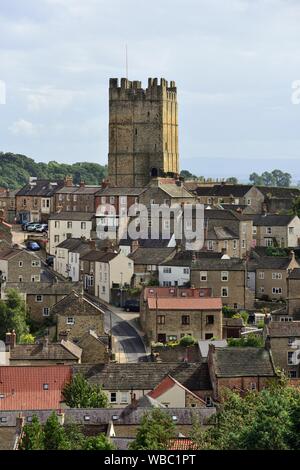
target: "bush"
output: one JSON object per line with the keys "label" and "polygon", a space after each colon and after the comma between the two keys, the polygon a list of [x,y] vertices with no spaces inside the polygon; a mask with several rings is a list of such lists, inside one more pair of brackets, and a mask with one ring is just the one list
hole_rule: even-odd
{"label": "bush", "polygon": [[188,347],[194,345],[196,342],[195,338],[194,338],[191,336],[187,335],[187,336],[182,337],[179,342],[180,346]]}
{"label": "bush", "polygon": [[244,335],[243,337],[239,338],[228,338],[227,340],[229,348],[230,347],[263,347],[264,343],[262,336],[258,336],[252,333],[248,334],[250,335]]}
{"label": "bush", "polygon": [[233,308],[226,306],[225,305],[222,309],[223,314],[225,318],[232,318],[236,313],[236,312]]}

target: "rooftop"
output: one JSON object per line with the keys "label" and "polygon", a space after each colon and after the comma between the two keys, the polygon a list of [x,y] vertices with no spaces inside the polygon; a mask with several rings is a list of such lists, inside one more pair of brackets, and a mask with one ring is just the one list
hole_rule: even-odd
{"label": "rooftop", "polygon": [[94,217],[95,219],[95,214],[93,213],[79,212],[69,211],[71,212],[57,212],[53,214],[50,215],[49,220],[55,220],[74,221],[89,221],[93,220]]}
{"label": "rooftop", "polygon": [[300,337],[300,321],[284,322],[279,322],[273,321],[268,324],[267,329],[268,335],[271,337]]}
{"label": "rooftop", "polygon": [[56,191],[64,186],[64,182],[60,180],[61,181],[39,180],[37,179],[27,184],[21,189],[16,193],[16,196],[34,196],[51,197]]}
{"label": "rooftop", "polygon": [[269,214],[263,215],[260,214],[252,216],[253,220],[253,225],[256,226],[285,226],[289,224],[295,217],[295,215],[283,215]]}
{"label": "rooftop", "polygon": [[144,265],[146,264],[157,265],[163,262],[168,258],[172,256],[175,252],[175,248],[138,248],[132,253],[128,257],[133,260],[135,264],[140,264]]}
{"label": "rooftop", "polygon": [[52,315],[65,315],[66,309],[73,305],[76,306],[80,306],[80,310],[78,307],[74,313],[74,314],[82,316],[99,315],[103,315],[103,311],[92,303],[82,295],[74,291],[68,295],[55,304],[51,309]]}
{"label": "rooftop", "polygon": [[70,341],[65,341],[63,340],[59,343],[50,343],[41,342],[38,344],[18,344],[14,347],[10,349],[10,359],[14,361],[19,360],[28,360],[32,361],[37,360],[55,360],[59,361],[64,360],[75,360],[80,359],[82,354],[82,350],[76,345]]}
{"label": "rooftop", "polygon": [[80,238],[69,238],[61,242],[58,246],[57,244],[57,248],[61,248],[66,249],[71,252],[77,253],[81,253],[86,251],[90,249],[90,245],[88,241]]}
{"label": "rooftop", "polygon": [[30,410],[57,409],[61,407],[62,398],[62,391],[66,383],[70,382],[71,376],[71,367],[63,365],[56,366],[0,366],[0,395],[4,396],[0,401],[0,410]]}
{"label": "rooftop", "polygon": [[225,348],[216,348],[212,353],[212,359],[216,376],[219,377],[239,377],[246,376],[244,377],[258,376],[273,377],[276,375],[271,356],[268,350],[263,348],[243,347],[229,347]]}

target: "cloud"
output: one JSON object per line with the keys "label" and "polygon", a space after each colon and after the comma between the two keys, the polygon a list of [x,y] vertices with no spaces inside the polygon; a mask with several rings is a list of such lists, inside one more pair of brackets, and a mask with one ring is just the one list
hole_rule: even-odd
{"label": "cloud", "polygon": [[75,100],[85,95],[85,93],[81,91],[60,89],[56,89],[50,86],[43,86],[36,90],[24,90],[27,94],[28,110],[35,112],[51,110],[59,111],[67,108],[72,105]]}
{"label": "cloud", "polygon": [[37,136],[41,127],[40,125],[35,125],[27,120],[21,119],[12,124],[9,128],[9,132],[14,135],[22,137],[22,136],[26,137]]}

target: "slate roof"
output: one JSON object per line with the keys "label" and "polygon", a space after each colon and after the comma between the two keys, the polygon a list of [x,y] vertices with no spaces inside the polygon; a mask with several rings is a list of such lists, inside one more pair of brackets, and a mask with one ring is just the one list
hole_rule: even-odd
{"label": "slate roof", "polygon": [[215,373],[217,377],[240,377],[259,376],[272,377],[276,375],[273,363],[269,351],[263,348],[243,347],[228,347],[226,348],[216,348],[212,356]]}
{"label": "slate roof", "polygon": [[194,259],[221,259],[224,253],[220,253],[209,251],[198,252],[190,250],[186,251],[181,251],[175,254],[175,256],[169,260],[164,262],[159,265],[164,266],[191,266]]}
{"label": "slate roof", "polygon": [[102,259],[104,253],[103,251],[95,250],[90,250],[89,252],[82,254],[81,253],[80,260],[85,261],[97,261]]}
{"label": "slate roof", "polygon": [[268,335],[268,336],[273,337],[300,337],[300,321],[284,322],[280,322],[274,321],[269,323],[267,327]]}
{"label": "slate roof", "polygon": [[45,282],[33,283],[27,282],[29,283],[7,283],[5,288],[15,288],[29,295],[66,295],[70,294],[70,293],[75,290],[81,293],[82,289],[82,282],[75,283],[67,282],[56,282],[52,283]]}
{"label": "slate roof", "polygon": [[70,238],[65,240],[58,245],[57,244],[57,248],[61,248],[66,249],[71,252],[77,253],[81,253],[82,252],[90,249],[90,244],[86,241],[80,238]]}
{"label": "slate roof", "polygon": [[82,354],[82,349],[70,341],[64,341],[64,340],[59,343],[49,343],[46,348],[43,343],[30,345],[26,344],[18,344],[10,350],[10,359],[15,361],[16,360],[28,360],[32,361],[37,360],[59,360],[57,361],[66,360],[73,360],[80,359]]}
{"label": "slate roof", "polygon": [[239,239],[239,234],[231,229],[225,226],[214,226],[209,228],[208,233],[206,238],[209,240],[214,240],[212,239],[219,240],[228,240]]}
{"label": "slate roof", "polygon": [[64,186],[64,181],[53,181],[44,179],[42,180],[36,180],[32,183],[27,184],[21,189],[16,193],[16,196],[34,196],[51,197],[56,191]]}
{"label": "slate roof", "polygon": [[257,186],[257,190],[258,188],[265,196],[273,198],[286,199],[292,199],[300,196],[300,192],[299,188],[283,187],[277,187],[261,186]]}
{"label": "slate roof", "polygon": [[178,297],[170,298],[172,297],[165,298],[160,297],[156,298],[147,298],[148,306],[149,310],[155,310],[156,308],[159,310],[218,310],[222,309],[222,302],[220,298],[204,297],[200,297],[196,298],[192,297]]}
{"label": "slate roof", "polygon": [[189,192],[187,190],[183,185],[179,186],[177,184],[159,183],[158,187],[169,195],[170,197],[175,198],[194,198],[194,195],[193,195]]}
{"label": "slate roof", "polygon": [[127,257],[134,261],[134,264],[139,264],[146,265],[144,264],[158,265],[163,262],[175,252],[175,248],[139,248],[132,253]]}
{"label": "slate roof", "polygon": [[212,187],[198,187],[195,191],[198,196],[205,195],[203,196],[230,197],[244,197],[247,193],[254,185],[244,185],[238,184],[234,185],[228,184],[219,184]]}
{"label": "slate roof", "polygon": [[107,187],[103,189],[100,189],[98,192],[99,196],[137,196],[144,190],[143,188],[139,188],[113,187]]}
{"label": "slate roof", "polygon": [[242,260],[238,258],[224,259],[217,259],[213,258],[209,259],[204,258],[202,259],[198,259],[192,262],[191,270],[216,271],[236,271],[245,270],[244,264]]}
{"label": "slate roof", "polygon": [[116,363],[90,365],[78,364],[72,366],[73,373],[82,373],[88,380],[91,384],[99,384],[106,390],[153,390],[166,376],[170,375],[187,388],[192,391],[203,390],[210,390],[211,386],[207,364],[191,363],[156,363],[147,362],[143,363],[124,363],[120,364]]}
{"label": "slate roof", "polygon": [[300,280],[300,268],[296,268],[294,269],[289,273],[288,278],[288,279],[295,280]]}
{"label": "slate roof", "polygon": [[100,186],[85,186],[79,187],[81,186],[75,186],[71,187],[65,186],[57,191],[58,194],[71,194],[82,195],[91,194],[91,195],[95,194],[99,192]]}
{"label": "slate roof", "polygon": [[256,263],[256,269],[262,269],[266,270],[267,269],[271,269],[286,270],[291,262],[291,259],[288,257],[282,257],[271,256],[267,257],[263,257],[257,260]]}
{"label": "slate roof", "polygon": [[[70,382],[71,376],[71,367],[63,365],[53,366],[0,366],[0,394],[4,395],[4,398],[0,399],[0,410],[30,410],[57,409],[61,407],[62,395],[62,391],[66,383]],[[48,384],[48,389],[44,389],[44,384]]]}
{"label": "slate roof", "polygon": [[95,213],[80,212],[70,211],[68,212],[57,212],[53,214],[50,215],[49,220],[55,220],[74,221],[90,221],[95,217]]}
{"label": "slate roof", "polygon": [[102,310],[92,303],[82,295],[78,294],[78,293],[74,291],[62,299],[51,308],[51,315],[64,315],[65,309],[70,306],[74,305],[79,306],[80,304],[80,309],[77,307],[75,311],[77,315],[83,316],[98,315],[105,313]]}
{"label": "slate roof", "polygon": [[287,226],[295,217],[295,215],[281,215],[269,214],[265,215],[257,214],[252,216],[253,220],[253,225],[256,226]]}

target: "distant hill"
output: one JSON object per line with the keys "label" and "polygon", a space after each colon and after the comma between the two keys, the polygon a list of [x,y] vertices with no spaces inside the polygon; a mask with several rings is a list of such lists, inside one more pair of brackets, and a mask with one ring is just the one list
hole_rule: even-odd
{"label": "distant hill", "polygon": [[79,184],[80,180],[84,180],[87,185],[99,185],[103,179],[107,176],[107,166],[103,166],[99,164],[84,162],[71,164],[59,163],[55,161],[51,161],[47,163],[36,162],[32,159],[26,156],[17,154],[0,152],[0,187],[15,189],[22,187],[28,182],[30,175],[42,179],[48,179],[52,180],[63,179],[68,175],[73,176],[74,184]]}

